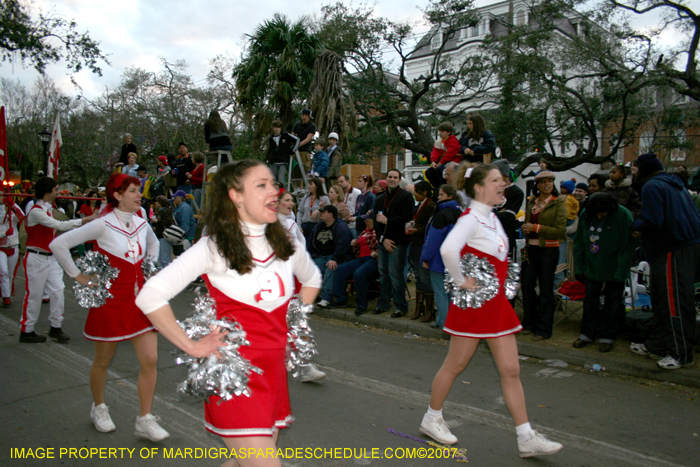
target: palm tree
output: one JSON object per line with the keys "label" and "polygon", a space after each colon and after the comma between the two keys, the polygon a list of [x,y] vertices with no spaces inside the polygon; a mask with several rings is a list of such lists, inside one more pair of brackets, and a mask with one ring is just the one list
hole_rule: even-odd
{"label": "palm tree", "polygon": [[250,37],[250,44],[247,55],[234,70],[233,74],[239,93],[239,104],[250,113],[257,113],[261,110],[269,115],[276,114],[287,125],[292,124],[296,116],[293,103],[302,101],[308,97],[313,76],[313,64],[320,50],[319,40],[308,32],[310,28],[306,16],[292,24],[285,16],[276,13],[273,19],[261,23]]}

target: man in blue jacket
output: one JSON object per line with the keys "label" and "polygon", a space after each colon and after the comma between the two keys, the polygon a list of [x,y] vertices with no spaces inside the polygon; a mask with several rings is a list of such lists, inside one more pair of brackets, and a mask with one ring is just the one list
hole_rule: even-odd
{"label": "man in blue jacket", "polygon": [[174,194],[173,201],[174,208],[173,215],[174,219],[179,227],[185,232],[185,239],[179,244],[173,245],[173,253],[178,256],[188,248],[194,240],[196,228],[196,223],[192,209],[186,201],[186,194],[183,190],[179,190]]}
{"label": "man in blue jacket", "polygon": [[644,343],[632,343],[631,352],[659,359],[658,364],[661,368],[671,370],[693,365],[693,352],[691,340],[695,326],[694,283],[697,275],[700,258],[700,216],[680,178],[665,172],[661,163],[654,154],[644,154],[638,158],[639,177],[646,181],[642,189],[641,208],[638,219],[630,225],[630,229],[636,237],[641,234],[644,251],[651,267],[650,288],[653,314],[652,331]]}
{"label": "man in blue jacket", "polygon": [[323,308],[328,307],[333,297],[333,289],[334,273],[340,263],[353,259],[351,244],[353,236],[348,226],[343,220],[338,218],[338,212],[336,206],[327,205],[319,210],[321,221],[313,229],[307,240],[307,249],[316,264],[324,275],[324,279],[321,294],[321,300],[318,305]]}

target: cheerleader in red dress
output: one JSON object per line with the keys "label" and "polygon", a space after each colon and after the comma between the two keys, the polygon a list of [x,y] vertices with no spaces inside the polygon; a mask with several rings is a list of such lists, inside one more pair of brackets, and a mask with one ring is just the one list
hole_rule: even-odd
{"label": "cheerleader in red dress", "polygon": [[[291,193],[282,188],[279,192],[277,217],[283,228],[287,231],[287,235],[305,248],[306,240],[301,229],[293,218],[294,199]],[[299,378],[301,382],[306,383],[317,381],[326,378],[326,374],[318,369],[316,365],[310,363],[301,366]],[[301,283],[295,277],[295,291],[299,291],[301,287]]]}
{"label": "cheerleader in red dress", "polygon": [[515,336],[522,328],[512,307],[504,294],[503,285],[507,275],[508,239],[499,220],[493,212],[493,207],[503,203],[506,184],[499,170],[493,165],[482,165],[467,169],[464,181],[464,190],[473,200],[442,244],[440,251],[446,268],[459,286],[470,291],[476,291],[476,280],[463,276],[460,269],[460,259],[466,252],[487,260],[494,266],[499,283],[499,293],[480,308],[462,309],[451,303],[444,329],[451,337],[448,355],[433,381],[430,404],[420,426],[420,431],[443,444],[454,444],[458,440],[450,431],[442,416],[442,406],[456,378],[468,365],[481,339],[486,339],[500,373],[504,399],[514,421],[521,457],[553,454],[562,449],[563,445],[551,441],[532,429],[528,421],[524,393],[519,375],[520,367]]}
{"label": "cheerleader in red dress", "polygon": [[134,348],[140,364],[138,387],[140,415],[136,420],[135,435],[157,441],[168,438],[170,434],[157,424],[158,418],[152,415],[151,411],[157,376],[157,336],[151,323],[135,304],[136,295],[143,286],[144,280],[141,266],[146,255],[157,257],[159,248],[158,241],[148,222],[139,215],[141,208],[140,179],[122,174],[113,174],[107,182],[107,193],[108,205],[103,211],[100,218],[79,228],[58,237],[49,245],[58,262],[68,275],[83,285],[91,286],[90,277],[82,275],[71,257],[70,248],[92,240],[95,249],[108,257],[111,266],[119,269],[119,274],[113,281],[110,291],[113,296],[101,308],[90,308],[83,335],[88,339],[94,341],[95,355],[90,374],[90,384],[94,400],[90,415],[97,430],[101,432],[110,432],[116,428],[111,419],[104,397],[108,367],[115,353],[118,342],[130,340]]}
{"label": "cheerleader in red dress", "polygon": [[[200,275],[204,278],[208,291],[216,303],[218,317],[229,317],[242,324],[251,345],[239,348],[240,354],[263,371],[262,375],[251,373],[249,383],[251,397],[240,396],[224,402],[217,396],[211,396],[205,403],[205,429],[224,438],[228,449],[275,449],[278,429],[288,427],[293,420],[289,402],[285,364],[287,340],[286,312],[293,293],[295,275],[302,284],[300,295],[304,303],[313,303],[321,284],[321,274],[302,245],[289,236],[277,219],[277,202],[278,194],[271,171],[260,161],[244,160],[225,165],[219,169],[212,185],[204,220],[208,234],[157,275],[149,280],[135,302],[164,336],[185,352],[198,358],[215,353],[220,337],[217,329],[198,341],[192,341],[177,323],[168,301]],[[267,458],[238,459],[224,465],[257,466],[281,466],[279,458]]]}

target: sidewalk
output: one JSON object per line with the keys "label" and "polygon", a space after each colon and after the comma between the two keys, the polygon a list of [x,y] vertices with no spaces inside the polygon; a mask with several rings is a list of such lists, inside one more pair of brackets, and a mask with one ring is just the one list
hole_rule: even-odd
{"label": "sidewalk", "polygon": [[[554,327],[553,338],[535,343],[530,336],[517,335],[519,355],[543,360],[552,359],[562,360],[570,366],[582,367],[587,363],[600,365],[605,368],[605,372],[642,378],[692,387],[700,388],[700,354],[696,353],[695,357],[696,363],[693,367],[676,370],[664,370],[657,366],[655,360],[630,353],[629,347],[630,343],[627,339],[619,339],[610,353],[600,353],[595,343],[581,349],[573,349],[572,344],[580,334],[580,318],[564,319]],[[426,338],[449,339],[449,335],[439,329],[430,328],[429,323],[422,323],[418,320],[408,319],[414,310],[415,300],[409,301],[409,313],[401,318],[390,318],[390,311],[376,316],[371,313],[375,306],[377,300],[370,300],[369,312],[360,316],[354,314],[354,297],[350,296],[348,308],[338,309],[324,309],[317,307],[314,315],[321,317],[341,320],[367,326],[415,335]],[[408,284],[411,296],[415,298],[413,282]],[[522,315],[521,309],[515,309],[521,319]],[[557,314],[555,322],[562,316]]]}

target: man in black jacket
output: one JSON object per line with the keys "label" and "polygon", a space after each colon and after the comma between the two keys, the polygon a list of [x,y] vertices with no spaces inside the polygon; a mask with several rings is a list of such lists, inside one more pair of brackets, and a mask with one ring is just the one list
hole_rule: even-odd
{"label": "man in black jacket", "polygon": [[378,263],[380,275],[380,297],[373,314],[380,314],[389,310],[392,297],[396,308],[391,317],[398,318],[404,316],[408,311],[408,305],[405,295],[406,278],[404,272],[410,240],[406,232],[406,223],[412,220],[415,201],[412,195],[407,191],[399,187],[401,173],[396,169],[390,169],[386,177],[387,189],[376,199],[374,207],[374,222],[376,234],[379,240],[378,251]]}
{"label": "man in black jacket", "polygon": [[507,160],[501,159],[493,164],[498,168],[502,175],[504,180],[508,185],[505,190],[504,195],[506,200],[503,205],[496,208],[496,215],[500,221],[508,237],[509,243],[509,256],[511,261],[515,261],[517,248],[516,243],[517,230],[520,226],[520,222],[515,218],[523,205],[525,197],[524,192],[512,182],[512,176],[510,166]]}
{"label": "man in black jacket", "polygon": [[293,135],[282,131],[282,124],[281,120],[274,120],[272,123],[273,134],[270,136],[267,154],[267,162],[276,181],[286,187],[286,179],[290,155],[292,155],[299,145],[299,138]]}
{"label": "man in black jacket", "polygon": [[195,165],[191,156],[188,152],[186,144],[184,142],[180,142],[178,146],[178,155],[173,164],[173,170],[175,173],[177,181],[177,191],[181,190],[188,194],[191,193],[191,188],[189,180],[186,173],[194,171]]}

